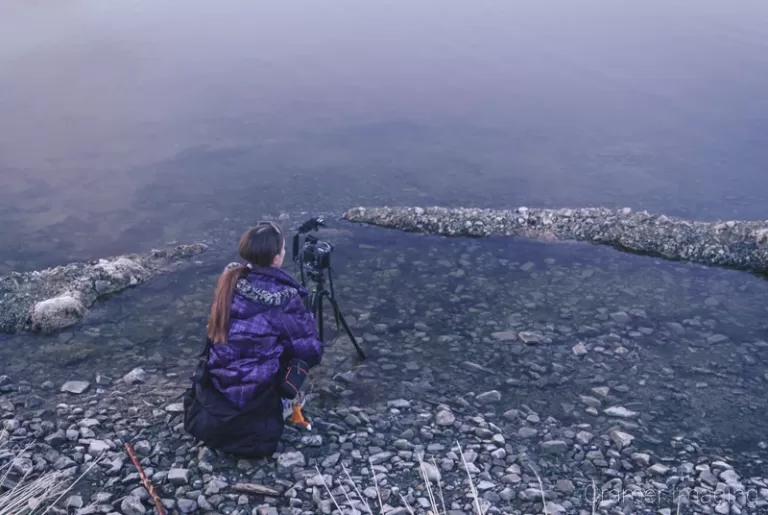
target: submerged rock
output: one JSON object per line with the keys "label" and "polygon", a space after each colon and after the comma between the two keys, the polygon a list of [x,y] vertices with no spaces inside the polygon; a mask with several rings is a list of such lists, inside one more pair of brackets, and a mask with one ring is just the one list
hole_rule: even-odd
{"label": "submerged rock", "polygon": [[751,221],[707,222],[691,221],[645,212],[634,212],[627,208],[616,210],[605,208],[558,209],[531,209],[523,207],[509,210],[427,207],[355,207],[345,213],[344,218],[349,221],[407,231],[452,236],[484,237],[499,235],[523,237],[548,241],[571,240],[603,244],[642,254],[659,256],[667,259],[740,269],[761,273],[768,273],[768,221]]}
{"label": "submerged rock", "polygon": [[51,333],[78,323],[85,316],[88,307],[101,298],[118,293],[126,289],[140,284],[166,271],[175,263],[188,259],[205,251],[206,247],[202,244],[176,246],[170,249],[152,251],[145,254],[134,254],[88,262],[79,262],[38,271],[11,274],[0,278],[0,332],[9,333],[28,331]]}

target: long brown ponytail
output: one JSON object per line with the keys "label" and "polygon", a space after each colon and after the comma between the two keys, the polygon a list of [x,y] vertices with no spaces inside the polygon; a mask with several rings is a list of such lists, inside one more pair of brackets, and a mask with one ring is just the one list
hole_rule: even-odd
{"label": "long brown ponytail", "polygon": [[[218,279],[207,327],[207,335],[212,343],[227,343],[228,338],[231,303],[233,294],[238,280],[247,276],[250,270],[248,266],[240,265],[225,270]],[[239,243],[239,255],[249,264],[262,267],[267,267],[271,265],[274,259],[282,250],[284,243],[282,231],[277,225],[271,222],[262,222],[246,231],[242,236]]]}

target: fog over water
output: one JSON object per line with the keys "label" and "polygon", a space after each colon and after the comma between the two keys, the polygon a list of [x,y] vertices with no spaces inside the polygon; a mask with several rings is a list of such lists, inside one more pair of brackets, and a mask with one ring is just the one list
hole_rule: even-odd
{"label": "fog over water", "polygon": [[299,5],[270,2],[26,2],[12,0],[3,4],[0,28],[0,260],[16,260],[3,268],[19,269],[145,248],[177,237],[188,240],[230,216],[300,208],[341,210],[356,204],[421,202],[445,205],[629,206],[700,218],[767,218],[763,195],[768,189],[768,96],[768,7],[762,2],[486,2],[303,2]]}

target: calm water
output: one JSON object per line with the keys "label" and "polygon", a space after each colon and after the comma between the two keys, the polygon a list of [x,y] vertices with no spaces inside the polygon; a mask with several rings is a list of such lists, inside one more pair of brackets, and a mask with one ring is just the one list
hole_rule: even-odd
{"label": "calm water", "polygon": [[[427,204],[484,206],[627,206],[694,218],[768,219],[765,197],[768,186],[768,8],[766,2],[458,2],[122,2],[9,1],[0,6],[0,273],[147,249],[167,242],[222,238],[227,243],[184,274],[168,276],[96,307],[86,325],[50,338],[14,337],[0,351],[8,373],[60,380],[102,373],[117,377],[136,365],[182,376],[192,364],[214,282],[246,223],[287,212],[298,222],[309,212],[337,213],[359,204]],[[592,422],[580,402],[597,385],[612,388],[607,404],[621,404],[645,413],[648,445],[680,433],[703,439],[708,447],[760,453],[767,406],[763,392],[768,370],[765,297],[768,283],[746,274],[666,263],[592,247],[422,239],[389,231],[357,231],[339,243],[339,279],[355,330],[374,351],[351,402],[365,403],[382,395],[382,380],[402,396],[425,394],[441,400],[478,388],[503,390],[505,408],[528,402],[545,415]],[[510,329],[539,331],[550,341],[534,347],[495,342],[491,333]],[[348,392],[332,375],[351,366],[345,348],[333,349],[325,392],[345,399]],[[466,357],[497,372],[475,380]],[[577,340],[587,343],[590,357],[578,362],[570,349]],[[629,322],[617,323],[615,312],[628,312]]]}
{"label": "calm water", "polygon": [[700,218],[768,218],[763,195],[768,189],[768,95],[768,4],[755,0],[733,4],[711,1],[613,3],[600,1],[556,2],[301,2],[102,2],[83,0],[69,2],[9,0],[0,7],[0,270],[27,269],[65,261],[144,249],[171,240],[188,241],[228,223],[290,209],[342,210],[358,204],[423,202],[446,205],[629,206]]}

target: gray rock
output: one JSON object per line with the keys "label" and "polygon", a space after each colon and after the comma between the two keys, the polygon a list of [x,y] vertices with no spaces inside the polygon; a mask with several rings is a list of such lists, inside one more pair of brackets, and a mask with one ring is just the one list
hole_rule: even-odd
{"label": "gray rock", "polygon": [[528,427],[521,427],[518,431],[518,435],[520,438],[527,439],[533,438],[537,436],[538,435],[538,431],[536,429]]}
{"label": "gray rock", "polygon": [[648,475],[661,476],[666,475],[669,471],[669,467],[662,464],[657,463],[647,469]]}
{"label": "gray rock", "polygon": [[567,509],[563,506],[552,501],[548,501],[546,505],[547,508],[545,513],[550,514],[567,513]]}
{"label": "gray rock", "polygon": [[362,424],[360,418],[353,414],[350,414],[346,416],[345,421],[349,426],[356,427]]}
{"label": "gray rock", "polygon": [[594,437],[594,435],[593,434],[586,431],[579,431],[576,435],[576,441],[581,445],[587,445],[591,442]]}
{"label": "gray rock", "polygon": [[632,460],[636,462],[638,465],[646,467],[650,465],[651,456],[645,453],[632,453],[631,456]]}
{"label": "gray rock", "polygon": [[177,486],[183,486],[189,484],[191,474],[188,469],[184,469],[176,468],[177,469],[172,469],[168,472],[167,479],[172,485]]}
{"label": "gray rock", "polygon": [[90,383],[86,381],[67,381],[62,385],[61,390],[63,392],[75,394],[81,394],[87,391],[90,387]]}
{"label": "gray rock", "polygon": [[146,380],[146,372],[141,368],[135,368],[123,377],[123,382],[129,385],[132,385],[140,383],[144,383]]}
{"label": "gray rock", "polygon": [[169,413],[174,414],[179,414],[184,413],[184,408],[183,403],[173,403],[167,406],[166,406],[165,410]]}
{"label": "gray rock", "polygon": [[561,454],[567,451],[568,447],[567,442],[560,440],[552,440],[541,443],[541,448],[542,452],[546,454]]}
{"label": "gray rock", "polygon": [[604,413],[609,416],[618,418],[629,419],[637,417],[639,414],[625,408],[621,406],[613,406],[615,407],[610,407],[605,410],[604,409]]}
{"label": "gray rock", "polygon": [[393,455],[391,452],[384,451],[371,455],[369,459],[371,464],[376,465],[383,463],[390,460]]}
{"label": "gray rock", "polygon": [[98,457],[103,453],[110,450],[111,448],[110,444],[104,441],[100,440],[94,440],[90,442],[88,449],[88,454],[94,458]]}
{"label": "gray rock", "polygon": [[423,461],[420,467],[423,467],[424,474],[425,474],[428,480],[436,484],[441,481],[441,475],[439,469],[432,464],[427,461]]}
{"label": "gray rock", "polygon": [[476,401],[480,404],[489,404],[499,402],[501,399],[501,393],[495,389],[491,391],[485,392],[480,394],[476,397]]}
{"label": "gray rock", "polygon": [[517,340],[518,336],[517,331],[511,330],[507,331],[495,332],[491,334],[491,337],[497,340],[508,341],[513,341]]}
{"label": "gray rock", "polygon": [[81,496],[74,495],[74,496],[69,497],[66,503],[66,507],[70,509],[79,509],[84,506],[84,502]]}
{"label": "gray rock", "polygon": [[393,408],[400,409],[404,409],[409,408],[411,404],[410,401],[403,399],[398,399],[396,400],[390,401],[388,402],[388,406]]}
{"label": "gray rock", "polygon": [[323,460],[322,465],[323,468],[328,468],[335,467],[339,460],[342,454],[338,453],[334,453],[329,455]]}
{"label": "gray rock", "polygon": [[580,342],[575,345],[572,348],[573,353],[577,356],[582,356],[587,355],[588,351],[586,347],[583,343]]}
{"label": "gray rock", "polygon": [[126,496],[120,504],[120,508],[124,515],[144,515],[147,511],[141,501],[137,498],[133,496]]}
{"label": "gray rock", "polygon": [[623,431],[617,430],[612,430],[609,434],[610,438],[619,449],[623,449],[631,445],[635,437]]}
{"label": "gray rock", "polygon": [[288,452],[279,454],[277,460],[277,464],[279,469],[288,470],[298,467],[304,467],[306,464],[306,459],[302,452],[295,451],[293,452]]}
{"label": "gray rock", "polygon": [[149,441],[145,440],[140,440],[135,443],[134,448],[135,452],[140,456],[149,456],[152,451],[152,447]]}
{"label": "gray rock", "polygon": [[45,437],[45,441],[49,446],[54,447],[58,447],[63,444],[67,441],[66,435],[63,430],[60,429],[55,432]]}
{"label": "gray rock", "polygon": [[556,490],[565,494],[568,495],[572,494],[575,490],[575,487],[572,481],[565,479],[558,479],[556,485]]}
{"label": "gray rock", "polygon": [[717,477],[709,470],[704,470],[699,476],[699,481],[714,488],[718,485],[719,482]]}
{"label": "gray rock", "polygon": [[211,496],[217,494],[224,490],[228,487],[228,483],[224,479],[215,477],[212,478],[205,491],[205,496]]}
{"label": "gray rock", "polygon": [[178,508],[181,513],[191,513],[195,511],[198,507],[196,502],[192,500],[188,499],[179,499],[177,503]]}
{"label": "gray rock", "polygon": [[446,410],[442,410],[437,413],[435,417],[435,421],[438,426],[450,426],[454,424],[456,419],[454,414],[451,412]]}
{"label": "gray rock", "polygon": [[534,345],[542,343],[543,339],[542,335],[534,332],[519,332],[518,336],[523,343],[530,345]]}
{"label": "gray rock", "polygon": [[620,324],[624,324],[628,323],[631,319],[627,313],[623,312],[617,312],[611,314],[611,318],[616,322]]}

